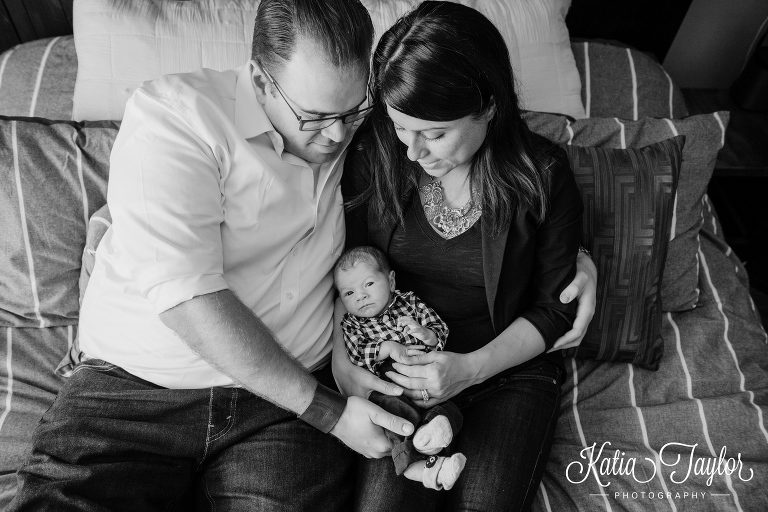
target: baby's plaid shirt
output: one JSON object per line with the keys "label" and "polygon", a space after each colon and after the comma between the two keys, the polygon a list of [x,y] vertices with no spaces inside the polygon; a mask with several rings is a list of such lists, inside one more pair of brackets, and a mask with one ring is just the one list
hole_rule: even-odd
{"label": "baby's plaid shirt", "polygon": [[[366,368],[378,375],[377,368],[384,361],[376,361],[382,342],[388,340],[392,340],[407,346],[414,345],[425,346],[427,352],[433,350],[443,350],[449,331],[447,326],[440,318],[437,313],[423,302],[412,292],[403,293],[395,289],[389,305],[379,314],[369,318],[355,316],[347,312],[341,321],[346,349],[351,361],[358,366]],[[438,344],[434,347],[427,346],[420,340],[409,334],[405,333],[398,328],[397,319],[403,316],[413,317],[420,325],[433,331],[438,339]]]}

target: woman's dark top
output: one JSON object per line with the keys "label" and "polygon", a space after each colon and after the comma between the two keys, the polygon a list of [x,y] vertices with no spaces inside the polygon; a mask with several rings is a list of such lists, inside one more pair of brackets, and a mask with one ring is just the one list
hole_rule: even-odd
{"label": "woman's dark top", "polygon": [[[576,259],[581,233],[582,200],[564,150],[535,135],[542,148],[546,147],[544,177],[548,194],[549,211],[543,223],[538,224],[532,212],[524,209],[515,213],[507,226],[498,234],[491,234],[482,216],[473,229],[480,232],[480,250],[483,292],[478,289],[480,282],[471,278],[477,275],[477,250],[472,248],[467,240],[458,240],[468,243],[450,257],[433,246],[434,241],[411,227],[421,206],[417,191],[413,188],[406,203],[411,220],[405,219],[405,228],[394,222],[387,222],[370,211],[366,203],[345,211],[347,248],[362,245],[373,245],[382,249],[392,263],[398,286],[403,291],[412,290],[446,320],[450,329],[447,351],[468,352],[478,348],[497,336],[517,318],[525,318],[541,333],[545,344],[544,353],[507,371],[516,371],[547,359],[563,366],[560,352],[546,353],[557,339],[571,328],[576,315],[577,303],[561,304],[559,294],[575,277]],[[354,142],[346,159],[341,185],[345,201],[350,201],[367,191],[370,180],[365,155]],[[471,304],[471,314],[480,327],[476,338],[468,325],[457,324],[456,334],[448,320],[455,312],[455,306],[445,304],[452,299]],[[479,322],[480,314],[475,315],[484,306],[492,325],[493,336],[488,339],[487,323]],[[454,297],[442,296],[435,286],[438,278],[444,291],[454,286]],[[428,269],[439,266],[448,266],[442,276]],[[461,291],[456,287],[458,274],[462,277]],[[468,240],[474,235],[466,232]]]}
{"label": "woman's dark top", "polygon": [[421,202],[415,198],[406,212],[404,225],[396,227],[389,250],[389,262],[396,275],[396,282],[399,289],[412,291],[435,310],[448,325],[449,331],[447,350],[460,353],[469,353],[482,347],[496,337],[487,304],[482,262],[482,256],[480,220],[465,232],[453,238],[446,240],[433,229],[426,218]]}

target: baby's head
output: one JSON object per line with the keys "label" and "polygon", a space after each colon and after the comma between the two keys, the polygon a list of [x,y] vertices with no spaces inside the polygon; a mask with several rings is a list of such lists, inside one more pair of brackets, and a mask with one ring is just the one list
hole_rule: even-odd
{"label": "baby's head", "polygon": [[359,246],[346,251],[339,259],[334,268],[333,275],[335,284],[339,292],[342,301],[350,314],[360,317],[372,317],[381,313],[389,304],[392,293],[395,289],[394,271],[391,271],[385,255],[382,251],[377,248],[369,246]]}

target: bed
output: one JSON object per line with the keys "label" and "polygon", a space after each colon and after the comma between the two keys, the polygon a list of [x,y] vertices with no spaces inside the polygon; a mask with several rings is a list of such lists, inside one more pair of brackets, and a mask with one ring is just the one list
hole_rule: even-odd
{"label": "bed", "polygon": [[[654,57],[615,41],[570,38],[566,30],[566,44],[549,45],[542,53],[560,52],[574,75],[543,76],[550,98],[526,97],[526,117],[532,129],[568,147],[588,211],[601,211],[602,200],[614,203],[611,220],[623,220],[635,203],[618,201],[622,183],[643,187],[640,178],[598,175],[592,160],[624,158],[636,167],[631,151],[678,136],[669,171],[645,197],[654,204],[642,233],[629,233],[620,221],[607,236],[593,218],[586,243],[601,271],[598,316],[582,351],[565,359],[567,374],[553,449],[533,507],[536,511],[586,510],[627,511],[656,510],[718,510],[755,511],[768,509],[768,337],[750,296],[748,276],[741,261],[726,243],[719,220],[705,192],[718,150],[724,144],[728,112],[689,116],[680,91]],[[170,25],[127,23],[131,30],[121,33],[104,17],[122,3],[115,0],[75,1],[75,34],[26,42],[0,54],[0,328],[0,510],[6,507],[16,491],[15,471],[24,459],[34,426],[53,401],[64,378],[54,371],[76,356],[78,299],[92,268],[95,248],[110,223],[102,208],[106,200],[109,150],[117,132],[123,103],[138,82],[159,69],[137,61],[132,76],[100,75],[107,66],[86,48],[113,45],[106,65],[119,57],[120,35],[149,30],[142,45],[126,47],[139,53],[155,47],[162,72],[179,71],[211,60],[242,59],[242,47],[227,54],[227,48],[249,36],[232,32],[222,52],[170,63],[161,57],[179,53],[178,34],[170,34],[163,46],[146,38],[160,38]],[[408,6],[408,2],[369,1],[365,2],[379,28]],[[535,48],[551,41],[534,41],[529,48],[520,42],[516,64],[525,74],[543,66]],[[241,1],[252,8],[222,12],[229,27],[248,25],[255,1]],[[571,2],[539,0],[562,25]],[[167,6],[148,0],[139,1],[149,7],[135,16],[163,16]],[[642,285],[626,279],[623,266],[643,269]],[[176,12],[190,23],[208,23],[211,19]],[[517,25],[504,36],[520,38],[526,31]],[[525,91],[536,90],[535,80],[522,84]],[[490,4],[509,7],[512,3],[499,0]],[[188,38],[210,37],[189,31]]]}

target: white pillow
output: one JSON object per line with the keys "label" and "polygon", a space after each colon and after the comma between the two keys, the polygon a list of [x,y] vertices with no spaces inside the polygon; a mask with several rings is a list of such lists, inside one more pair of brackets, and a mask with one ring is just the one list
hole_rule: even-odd
{"label": "white pillow", "polygon": [[[167,2],[162,0],[75,0],[73,27],[78,66],[73,102],[73,120],[121,120],[127,100],[140,83],[164,74],[190,71],[203,67],[222,70],[238,67],[249,60],[254,18],[260,0],[199,0]],[[581,98],[581,83],[572,52],[565,20],[571,0],[459,0],[482,12],[498,26],[508,45],[524,109],[568,114],[576,118],[586,117]],[[400,16],[421,0],[361,0],[370,11],[376,31],[376,40]]]}

